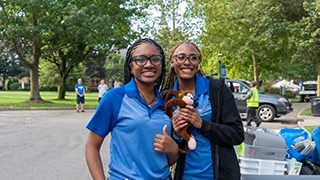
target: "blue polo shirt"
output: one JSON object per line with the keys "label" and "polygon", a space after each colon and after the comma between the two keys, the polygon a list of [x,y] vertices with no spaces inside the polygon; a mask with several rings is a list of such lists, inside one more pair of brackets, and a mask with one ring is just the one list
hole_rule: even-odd
{"label": "blue polo shirt", "polygon": [[160,94],[156,88],[155,90],[157,98],[157,102],[150,109],[143,98],[139,94],[134,79],[132,79],[129,83],[123,86],[113,89],[105,94],[99,104],[95,113],[87,126],[89,130],[104,138],[111,132],[110,151],[109,174],[110,180],[127,179],[132,179],[136,180],[141,179],[157,179],[162,180],[169,179],[170,175],[166,153],[160,153],[155,151],[153,145],[156,134],[163,134],[163,126],[167,124],[167,130],[170,135],[172,127],[170,118],[164,113],[163,109],[165,102],[161,99]]}
{"label": "blue polo shirt", "polygon": [[[213,167],[211,147],[209,139],[203,136],[193,127],[192,130],[192,135],[194,136],[197,143],[195,150],[189,150],[186,155],[186,158],[183,179],[186,180],[213,180]],[[195,107],[199,113],[203,121],[211,121],[211,115],[212,117],[211,108],[211,104],[209,98],[209,80],[205,77],[196,75],[195,80],[196,84],[195,91],[194,101],[196,105]],[[179,90],[178,81],[176,81],[174,87],[175,90]]]}

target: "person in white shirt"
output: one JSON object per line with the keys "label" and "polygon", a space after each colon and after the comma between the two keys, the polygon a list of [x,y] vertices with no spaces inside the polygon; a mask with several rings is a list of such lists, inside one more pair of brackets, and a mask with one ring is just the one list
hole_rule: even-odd
{"label": "person in white shirt", "polygon": [[107,92],[108,88],[107,84],[105,84],[105,82],[103,78],[100,82],[100,83],[98,87],[99,93],[98,92],[99,96],[98,102],[100,102],[100,100],[101,100],[103,95]]}

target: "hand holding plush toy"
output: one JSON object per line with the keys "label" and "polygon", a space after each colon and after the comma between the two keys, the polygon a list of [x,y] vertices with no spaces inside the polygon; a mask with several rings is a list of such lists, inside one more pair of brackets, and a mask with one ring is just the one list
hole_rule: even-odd
{"label": "hand holding plush toy", "polygon": [[[192,105],[194,101],[192,92],[190,91],[176,91],[172,90],[170,91],[169,91],[166,97],[166,102],[165,111],[167,115],[171,118],[173,115],[173,111],[172,107],[176,105],[181,108],[185,107],[187,105]],[[189,124],[178,132],[177,135],[182,137],[183,139],[187,141],[188,145],[184,150],[179,150],[185,154],[188,149],[193,150],[196,148],[196,142],[194,136],[192,136],[191,131],[192,126],[189,122]],[[173,96],[177,97],[174,99],[172,99]]]}

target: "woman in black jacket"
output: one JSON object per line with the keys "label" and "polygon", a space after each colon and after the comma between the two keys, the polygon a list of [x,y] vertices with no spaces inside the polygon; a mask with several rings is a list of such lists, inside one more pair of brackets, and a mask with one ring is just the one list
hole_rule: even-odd
{"label": "woman in black jacket", "polygon": [[[223,79],[217,80],[205,77],[201,71],[200,65],[201,61],[201,54],[200,50],[194,43],[188,42],[179,42],[173,48],[170,55],[171,68],[168,79],[165,84],[164,88],[178,90],[189,90],[193,92],[195,102],[193,106],[188,105],[184,108],[180,108],[176,116],[173,116],[172,120],[174,132],[178,132],[181,128],[185,127],[188,123],[192,124],[192,134],[195,138],[197,142],[197,146],[194,150],[190,150],[185,154],[181,153],[178,160],[175,171],[175,179],[196,179],[203,180],[207,179],[224,180],[240,180],[240,170],[237,157],[233,146],[241,144],[244,139],[244,133],[241,119],[236,106],[233,95],[229,89],[225,84]],[[175,134],[173,134],[174,139],[178,142],[180,148],[183,149],[186,142]]]}

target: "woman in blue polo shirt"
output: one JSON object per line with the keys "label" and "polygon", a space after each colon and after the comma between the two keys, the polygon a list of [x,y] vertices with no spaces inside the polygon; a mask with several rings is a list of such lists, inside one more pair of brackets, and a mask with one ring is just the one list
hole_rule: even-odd
{"label": "woman in blue polo shirt", "polygon": [[[223,81],[215,81],[213,90],[217,89],[218,98],[213,98],[216,96],[211,96],[214,92],[210,92],[209,79],[204,76],[200,68],[201,58],[201,54],[200,50],[194,43],[188,42],[180,42],[175,45],[171,51],[170,57],[171,69],[167,80],[164,87],[168,89],[183,90],[189,90],[193,92],[194,96],[194,106],[188,105],[184,108],[180,108],[176,116],[173,116],[172,121],[174,132],[178,132],[189,123],[193,125],[192,134],[195,138],[197,145],[194,150],[190,150],[185,154],[179,154],[179,158],[177,162],[175,173],[175,180],[194,180],[240,180],[240,170],[236,154],[234,150],[233,145],[241,144],[244,138],[243,126],[232,94]],[[179,147],[183,147],[185,141],[174,135],[174,137],[179,144]],[[215,109],[211,105],[211,101],[215,104],[220,104],[213,102],[221,101],[221,106]]]}
{"label": "woman in blue polo shirt", "polygon": [[165,61],[163,49],[154,41],[150,39],[140,39],[133,43],[128,49],[126,56],[126,62],[124,66],[125,80],[125,85],[114,89],[106,93],[103,97],[95,113],[86,128],[90,130],[86,145],[86,154],[87,164],[93,179],[105,179],[103,167],[99,151],[105,137],[111,132],[110,151],[110,159],[108,171],[108,179],[113,180],[136,179],[149,179],[166,180],[171,178],[169,167],[176,161],[178,154],[178,146],[170,136],[172,127],[170,118],[164,113],[163,108],[165,104],[161,98],[158,89],[164,78],[165,74]]}

